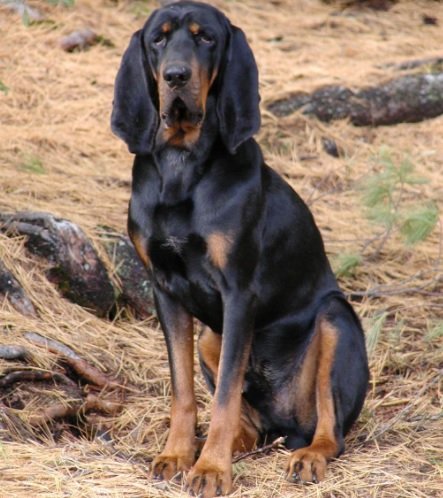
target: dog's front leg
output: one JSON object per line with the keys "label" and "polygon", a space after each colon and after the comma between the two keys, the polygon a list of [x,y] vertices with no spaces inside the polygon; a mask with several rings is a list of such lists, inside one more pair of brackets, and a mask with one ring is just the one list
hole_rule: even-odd
{"label": "dog's front leg", "polygon": [[190,469],[195,460],[195,431],[197,410],[194,392],[193,371],[193,323],[192,316],[175,300],[159,289],[155,289],[154,293],[157,311],[164,333],[167,345],[172,387],[172,395],[170,429],[166,445],[163,451],[154,461],[152,467],[153,478],[168,480],[181,473]]}
{"label": "dog's front leg", "polygon": [[205,498],[228,494],[232,487],[232,475],[231,462],[234,439],[239,430],[243,382],[250,351],[255,313],[255,299],[250,293],[246,292],[241,293],[235,292],[229,294],[223,301],[224,306],[222,344],[219,366],[211,414],[211,420],[207,439],[200,456],[188,477],[188,489],[191,494]]}

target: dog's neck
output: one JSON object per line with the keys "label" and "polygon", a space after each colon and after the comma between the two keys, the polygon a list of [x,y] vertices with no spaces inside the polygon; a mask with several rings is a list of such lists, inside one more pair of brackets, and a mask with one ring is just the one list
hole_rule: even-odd
{"label": "dog's neck", "polygon": [[161,195],[162,201],[166,204],[175,204],[184,200],[189,197],[193,189],[203,176],[207,166],[207,160],[218,139],[211,131],[217,126],[217,119],[215,107],[215,99],[212,97],[208,97],[205,118],[202,124],[200,135],[195,145],[194,144],[190,150],[167,144],[162,144],[156,147],[153,154],[154,163],[161,180]]}

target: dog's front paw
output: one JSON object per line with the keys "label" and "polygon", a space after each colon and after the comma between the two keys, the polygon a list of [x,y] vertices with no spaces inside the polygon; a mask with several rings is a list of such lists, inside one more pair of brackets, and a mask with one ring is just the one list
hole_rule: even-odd
{"label": "dog's front paw", "polygon": [[211,498],[217,496],[223,496],[229,494],[232,489],[232,477],[231,462],[226,466],[214,465],[209,463],[197,462],[190,472],[187,479],[187,491],[192,496],[197,496],[203,498]]}
{"label": "dog's front paw", "polygon": [[174,478],[180,478],[182,473],[189,471],[194,462],[194,455],[189,454],[181,455],[161,454],[155,458],[152,465],[152,477],[157,480],[170,480]]}
{"label": "dog's front paw", "polygon": [[300,483],[317,483],[324,479],[326,471],[327,461],[323,454],[308,447],[294,451],[290,456],[287,469],[287,475],[286,479],[291,482]]}

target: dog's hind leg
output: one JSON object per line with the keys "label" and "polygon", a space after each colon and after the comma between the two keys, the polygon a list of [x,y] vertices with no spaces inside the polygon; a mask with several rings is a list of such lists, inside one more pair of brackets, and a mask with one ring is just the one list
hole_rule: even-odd
{"label": "dog's hind leg", "polygon": [[287,479],[294,482],[317,482],[324,479],[328,460],[340,455],[344,449],[344,436],[360,412],[366,392],[368,376],[367,365],[363,334],[359,322],[348,304],[341,300],[332,299],[318,316],[313,338],[305,356],[306,371],[315,376],[309,383],[314,391],[315,401],[314,405],[315,427],[311,445],[295,450],[290,457],[287,470]]}

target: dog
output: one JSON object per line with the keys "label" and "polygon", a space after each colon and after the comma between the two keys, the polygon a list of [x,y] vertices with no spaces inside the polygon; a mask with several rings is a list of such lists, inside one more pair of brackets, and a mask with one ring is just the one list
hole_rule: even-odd
{"label": "dog", "polygon": [[[362,409],[368,382],[368,370],[363,331],[358,317],[340,290],[326,256],[321,236],[308,207],[287,183],[264,163],[260,147],[252,137],[260,128],[258,73],[254,57],[242,30],[232,25],[223,13],[208,4],[182,0],[154,11],[142,29],[133,34],[116,78],[111,127],[135,156],[127,230],[138,254],[152,276],[157,314],[165,336],[171,375],[172,395],[170,428],[165,448],[152,464],[153,478],[169,480],[180,474],[187,475],[186,486],[190,494],[207,498],[232,492],[232,455],[255,447],[278,436],[284,436],[291,453],[287,468],[288,481],[316,483],[324,478],[327,462],[344,451],[344,437]],[[193,318],[207,325],[198,338],[198,353],[202,371],[213,396],[209,429],[198,459],[195,433],[197,417],[193,378]]]}

